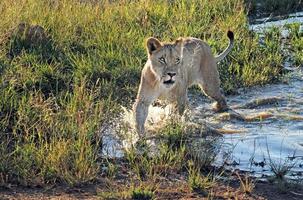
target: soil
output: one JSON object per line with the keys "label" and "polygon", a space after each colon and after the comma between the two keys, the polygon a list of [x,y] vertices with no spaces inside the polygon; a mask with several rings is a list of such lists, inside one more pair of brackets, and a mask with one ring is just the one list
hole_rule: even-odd
{"label": "soil", "polygon": [[[32,188],[14,185],[9,187],[5,187],[0,188],[0,200],[6,200],[17,199],[22,200],[41,199],[88,199],[86,200],[95,199],[102,199],[99,194],[106,191],[120,190],[121,188],[125,188],[127,184],[119,178],[120,179],[105,180],[104,178],[100,177],[97,182],[88,185],[72,188],[67,186],[61,185],[45,188],[38,187]],[[223,176],[220,180],[218,180],[215,187],[211,190],[213,199],[240,199],[251,200],[259,199],[278,200],[298,200],[303,198],[303,187],[288,184],[284,189],[281,189],[280,185],[276,183],[272,183],[268,181],[256,181],[252,193],[241,192],[239,179],[235,175],[231,175],[228,177]],[[207,199],[206,195],[196,192],[191,192],[188,186],[185,176],[182,176],[170,175],[171,176],[158,178],[157,183],[157,188],[155,191],[155,197],[160,200],[179,199]]]}

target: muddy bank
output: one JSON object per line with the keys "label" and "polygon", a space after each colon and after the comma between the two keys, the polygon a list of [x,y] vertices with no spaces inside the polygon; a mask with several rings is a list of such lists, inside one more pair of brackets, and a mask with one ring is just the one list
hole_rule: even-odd
{"label": "muddy bank", "polygon": [[[122,171],[117,178],[109,179],[104,179],[104,177],[100,177],[94,184],[71,188],[63,185],[46,188],[39,188],[17,187],[12,185],[8,188],[0,188],[0,200],[9,200],[14,199],[22,200],[45,199],[92,199],[107,199],[102,197],[104,193],[110,193],[114,194],[120,191],[121,194],[129,188],[130,184],[125,179],[121,179],[121,177],[130,176],[132,175]],[[257,181],[253,180],[254,186],[252,193],[243,192],[241,188],[238,176],[234,174],[226,175],[225,179],[218,180],[215,187],[211,191],[211,197],[215,199],[234,199],[253,200],[257,199],[259,200],[263,199],[272,200],[297,200],[302,198],[303,190],[300,186],[295,184],[286,186],[282,190],[281,186],[267,182]],[[190,191],[185,175],[172,173],[166,177],[159,177],[157,181],[156,180],[157,188],[154,192],[156,199],[167,200],[172,199],[208,199],[208,197],[200,193]],[[106,198],[109,199],[132,199],[130,198],[121,198]],[[241,175],[241,179],[245,180],[245,175]]]}

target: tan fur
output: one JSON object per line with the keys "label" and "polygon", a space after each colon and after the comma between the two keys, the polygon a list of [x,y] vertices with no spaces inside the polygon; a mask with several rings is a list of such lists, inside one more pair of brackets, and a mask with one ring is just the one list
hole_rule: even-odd
{"label": "tan fur", "polygon": [[142,71],[140,84],[136,101],[134,105],[134,111],[135,115],[137,132],[143,137],[144,130],[144,125],[148,112],[148,107],[157,99],[164,99],[176,104],[180,115],[183,113],[187,104],[187,91],[190,86],[194,84],[198,84],[207,96],[215,100],[216,104],[215,107],[216,111],[223,111],[228,109],[225,98],[220,90],[220,81],[216,63],[224,58],[232,48],[233,44],[233,33],[229,31],[230,44],[223,53],[216,57],[214,57],[208,44],[197,38],[180,38],[173,43],[162,43],[155,38],[149,38],[146,43],[148,55],[148,59]]}

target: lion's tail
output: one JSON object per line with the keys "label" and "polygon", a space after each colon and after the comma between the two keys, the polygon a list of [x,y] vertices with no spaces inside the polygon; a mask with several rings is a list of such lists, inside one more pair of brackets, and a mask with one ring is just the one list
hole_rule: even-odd
{"label": "lion's tail", "polygon": [[219,62],[224,59],[227,55],[232,49],[234,45],[234,34],[233,32],[229,30],[227,33],[227,35],[229,39],[229,44],[227,48],[220,54],[215,57],[215,61],[218,62]]}

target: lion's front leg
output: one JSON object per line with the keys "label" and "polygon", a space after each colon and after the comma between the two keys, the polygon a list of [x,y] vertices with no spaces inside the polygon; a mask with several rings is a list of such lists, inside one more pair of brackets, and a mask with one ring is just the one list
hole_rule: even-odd
{"label": "lion's front leg", "polygon": [[138,133],[140,136],[144,136],[145,130],[145,126],[144,128],[145,123],[148,113],[148,109],[150,105],[150,102],[147,102],[143,100],[138,99],[140,100],[136,100],[135,104],[134,105],[135,123],[136,129]]}
{"label": "lion's front leg", "polygon": [[177,110],[179,114],[179,115],[183,115],[184,112],[188,104],[187,96],[185,95],[181,95],[183,96],[178,97],[177,102]]}
{"label": "lion's front leg", "polygon": [[179,115],[183,115],[183,114],[185,110],[188,105],[187,90],[188,89],[183,89],[177,94],[179,94],[177,98],[177,110],[179,114]]}

